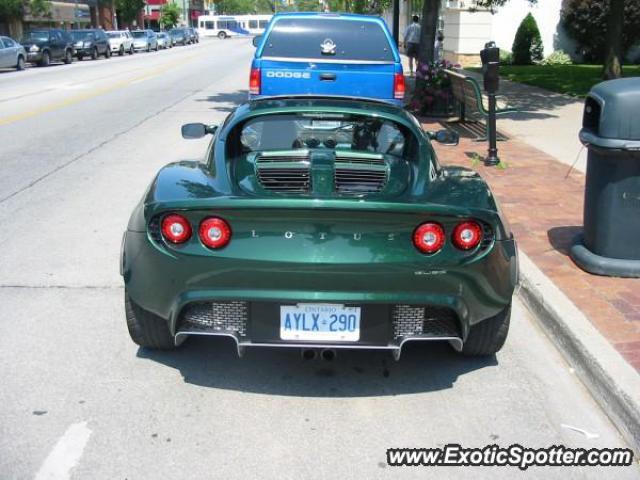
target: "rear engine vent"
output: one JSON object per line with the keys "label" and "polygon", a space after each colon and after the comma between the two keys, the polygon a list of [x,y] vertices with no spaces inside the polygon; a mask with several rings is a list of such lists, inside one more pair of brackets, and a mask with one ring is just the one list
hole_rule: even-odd
{"label": "rear engine vent", "polygon": [[246,335],[248,314],[248,303],[243,301],[231,301],[227,302],[199,302],[190,304],[185,307],[181,313],[180,318],[181,321],[180,326],[180,331],[192,331],[194,330],[203,331],[235,333],[241,337]]}
{"label": "rear engine vent", "polygon": [[459,332],[457,316],[453,310],[444,307],[426,306],[396,305],[393,309],[393,325],[395,338],[416,336],[427,337],[461,337]]}
{"label": "rear engine vent", "polygon": [[357,156],[353,155],[337,154],[335,162],[335,188],[336,192],[344,194],[369,194],[378,193],[382,191],[386,185],[388,176],[386,163],[382,156]]}
{"label": "rear engine vent", "polygon": [[270,191],[289,193],[305,193],[310,191],[311,187],[311,179],[310,164],[308,152],[296,152],[292,155],[282,154],[262,153],[256,159],[256,164],[257,176],[263,188]]}

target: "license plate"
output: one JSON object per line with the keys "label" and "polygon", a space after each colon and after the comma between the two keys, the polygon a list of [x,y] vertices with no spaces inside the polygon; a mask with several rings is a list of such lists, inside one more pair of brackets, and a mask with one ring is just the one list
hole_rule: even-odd
{"label": "license plate", "polygon": [[284,340],[317,341],[358,341],[360,337],[360,307],[351,307],[338,304],[300,304],[293,306],[280,306],[280,338]]}

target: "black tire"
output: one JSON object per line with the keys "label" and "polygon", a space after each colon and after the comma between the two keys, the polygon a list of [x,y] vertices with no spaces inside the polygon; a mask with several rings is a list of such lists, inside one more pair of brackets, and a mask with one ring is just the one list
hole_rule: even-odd
{"label": "black tire", "polygon": [[158,52],[159,48],[158,44],[156,44],[155,51],[156,52]]}
{"label": "black tire", "polygon": [[42,58],[40,62],[39,61],[39,66],[44,67],[48,67],[50,64],[50,55],[48,51],[44,51],[42,55]]}
{"label": "black tire", "polygon": [[71,64],[73,61],[73,55],[72,51],[67,49],[65,52],[64,60],[63,60],[65,64]]}
{"label": "black tire", "polygon": [[79,54],[78,55],[77,57],[79,61],[82,61],[83,59],[83,55]]}
{"label": "black tire", "polygon": [[94,47],[91,54],[91,59],[93,60],[97,60],[99,55],[99,53],[97,47]]}
{"label": "black tire", "polygon": [[166,320],[154,314],[143,309],[130,299],[125,291],[125,309],[127,326],[131,339],[138,345],[145,348],[165,350],[171,350],[176,348],[174,340],[170,333]]}
{"label": "black tire", "polygon": [[151,48],[149,44],[147,44],[147,47],[146,52],[150,52],[151,50]]}
{"label": "black tire", "polygon": [[218,34],[218,38],[222,40],[226,39],[227,36],[225,32],[224,31],[220,31]]}
{"label": "black tire", "polygon": [[134,48],[132,44],[129,50],[129,55],[133,55],[135,53],[135,49]]}
{"label": "black tire", "polygon": [[121,45],[118,53],[120,57],[121,56],[124,56],[125,52],[124,47],[125,46]]}
{"label": "black tire", "polygon": [[475,325],[471,328],[462,350],[463,354],[471,356],[486,356],[495,354],[502,348],[506,340],[509,328],[511,311],[511,303],[507,307],[498,314]]}
{"label": "black tire", "polygon": [[16,69],[16,70],[21,71],[25,69],[25,60],[23,56],[21,55],[19,55],[17,60]]}
{"label": "black tire", "polygon": [[104,56],[105,56],[105,59],[109,59],[111,56],[111,50],[109,45],[106,49]]}

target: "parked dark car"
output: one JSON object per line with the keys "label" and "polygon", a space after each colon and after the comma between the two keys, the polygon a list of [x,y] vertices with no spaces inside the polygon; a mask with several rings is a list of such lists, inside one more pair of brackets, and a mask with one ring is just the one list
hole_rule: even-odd
{"label": "parked dark car", "polygon": [[18,70],[24,70],[27,55],[25,49],[19,44],[10,38],[8,37],[0,37],[0,68],[15,68]]}
{"label": "parked dark car", "polygon": [[88,56],[95,60],[102,54],[106,58],[110,58],[111,54],[111,50],[109,40],[105,32],[100,29],[85,29],[83,30],[76,30],[71,32],[71,36],[73,39],[77,57],[80,61],[86,56]]}
{"label": "parked dark car", "polygon": [[185,29],[179,28],[174,28],[169,31],[169,34],[171,37],[174,45],[181,45],[183,46],[189,44],[189,38]]}
{"label": "parked dark car", "polygon": [[47,66],[54,61],[63,61],[68,64],[72,62],[75,53],[72,38],[66,31],[59,29],[39,29],[26,32],[20,42],[27,52],[27,62],[36,63],[40,66]]}
{"label": "parked dark car", "polygon": [[386,349],[398,359],[404,343],[415,341],[442,341],[467,355],[494,355],[504,344],[509,326],[512,297],[518,276],[516,243],[492,193],[478,173],[459,166],[443,166],[437,161],[431,141],[455,145],[458,136],[446,131],[424,132],[415,118],[404,109],[384,102],[345,98],[315,98],[305,95],[256,100],[235,109],[221,125],[189,124],[182,127],[183,138],[211,137],[204,162],[174,162],[161,169],[133,212],[122,243],[120,271],[123,276],[126,318],[132,340],[144,348],[172,349],[188,337],[217,335],[235,340],[240,354],[247,346],[299,347],[307,359],[307,349]]}
{"label": "parked dark car", "polygon": [[190,27],[185,29],[188,35],[191,44],[192,43],[199,43],[199,35],[196,29]]}

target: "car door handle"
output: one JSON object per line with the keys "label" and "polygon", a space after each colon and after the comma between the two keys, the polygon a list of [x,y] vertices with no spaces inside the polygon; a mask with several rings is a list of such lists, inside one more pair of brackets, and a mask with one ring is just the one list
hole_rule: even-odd
{"label": "car door handle", "polygon": [[337,77],[336,78],[336,74],[327,73],[323,73],[321,74],[320,75],[320,80],[323,81],[335,81]]}

